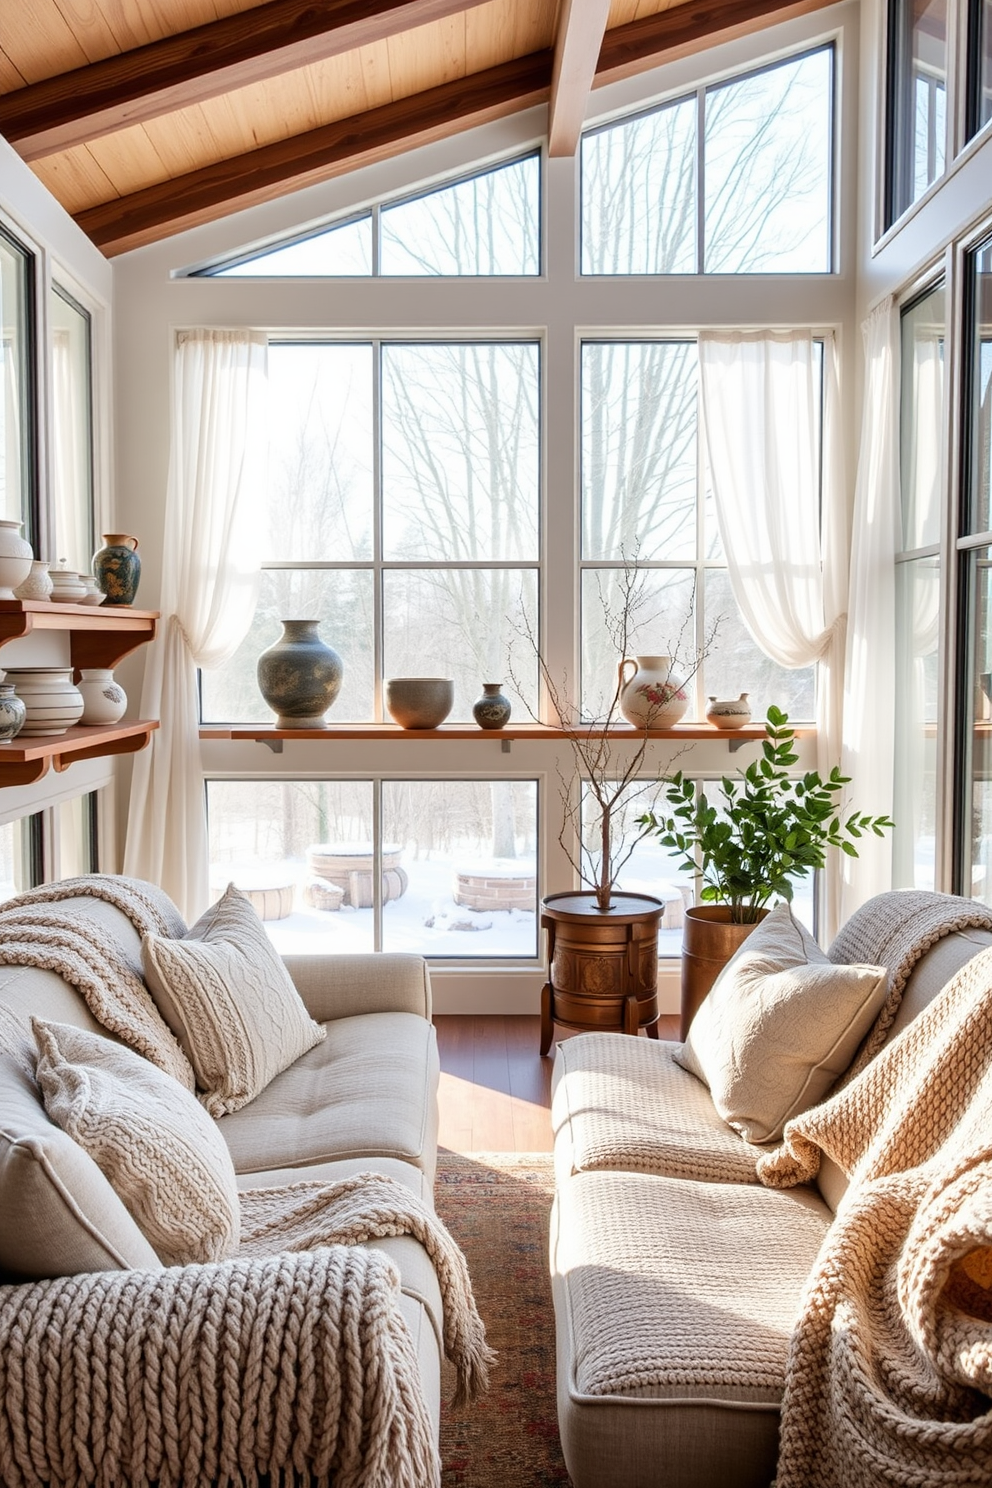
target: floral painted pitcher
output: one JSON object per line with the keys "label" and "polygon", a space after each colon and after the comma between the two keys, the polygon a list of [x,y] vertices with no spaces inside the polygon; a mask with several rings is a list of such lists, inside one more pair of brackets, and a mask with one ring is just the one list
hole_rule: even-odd
{"label": "floral painted pitcher", "polygon": [[[655,729],[672,727],[682,718],[688,707],[689,699],[684,682],[673,671],[671,658],[665,655],[623,658],[619,665],[618,672],[621,689],[619,703],[620,709],[627,721],[639,729],[648,728]],[[635,670],[628,676],[627,667]]]}

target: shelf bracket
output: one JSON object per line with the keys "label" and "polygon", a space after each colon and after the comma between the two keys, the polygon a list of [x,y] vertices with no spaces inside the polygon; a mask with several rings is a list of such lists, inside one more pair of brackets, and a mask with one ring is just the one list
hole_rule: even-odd
{"label": "shelf bracket", "polygon": [[280,738],[276,739],[271,738],[259,737],[258,741],[277,755],[283,753],[284,740]]}
{"label": "shelf bracket", "polygon": [[735,753],[750,743],[759,742],[745,737],[732,737],[728,739],[728,748],[730,753]]}
{"label": "shelf bracket", "polygon": [[511,751],[511,741],[508,737],[501,740],[501,752],[508,755]]}

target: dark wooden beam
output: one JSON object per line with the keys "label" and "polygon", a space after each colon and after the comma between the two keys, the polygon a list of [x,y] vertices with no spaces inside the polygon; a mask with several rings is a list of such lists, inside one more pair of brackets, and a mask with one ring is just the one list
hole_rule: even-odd
{"label": "dark wooden beam", "polygon": [[827,7],[837,0],[691,0],[663,11],[606,31],[596,70],[595,86],[600,86],[679,58],[694,54],[716,44],[749,34],[777,23]]}
{"label": "dark wooden beam", "polygon": [[548,49],[226,160],[80,212],[75,220],[105,254],[112,256],[381,159],[548,100],[554,54]]}
{"label": "dark wooden beam", "polygon": [[593,83],[610,9],[610,0],[562,0],[556,39],[549,111],[548,146],[550,156],[574,156],[583,125],[588,99]]}
{"label": "dark wooden beam", "polygon": [[484,0],[270,0],[264,4],[0,96],[0,132],[28,162],[332,56],[338,55],[478,5]]}

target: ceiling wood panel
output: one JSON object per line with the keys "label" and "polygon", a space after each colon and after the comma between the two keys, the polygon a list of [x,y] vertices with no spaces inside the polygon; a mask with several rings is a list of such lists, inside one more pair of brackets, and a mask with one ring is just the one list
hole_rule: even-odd
{"label": "ceiling wood panel", "polygon": [[820,8],[832,0],[0,0],[0,126],[47,186],[107,253],[117,253],[549,98],[555,56],[558,69],[551,123],[551,151],[574,152],[586,111],[588,90],[784,19]]}

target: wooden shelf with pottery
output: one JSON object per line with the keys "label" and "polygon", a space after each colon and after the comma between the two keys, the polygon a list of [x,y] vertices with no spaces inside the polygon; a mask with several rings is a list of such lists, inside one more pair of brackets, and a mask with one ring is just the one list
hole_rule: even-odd
{"label": "wooden shelf with pottery", "polygon": [[135,753],[146,746],[160,723],[148,720],[128,723],[123,721],[113,725],[74,726],[59,735],[17,735],[12,741],[0,744],[0,786],[33,784],[45,775],[50,766],[60,773],[77,761],[110,755]]}
{"label": "wooden shelf with pottery", "polygon": [[[485,730],[472,723],[444,724],[434,729],[405,729],[391,723],[331,723],[322,728],[300,729],[280,729],[270,725],[213,725],[200,727],[200,740],[258,741],[280,753],[284,740],[396,740],[400,739],[448,741],[486,740],[497,741],[553,741],[568,737],[562,730],[535,723],[510,723],[498,730]],[[732,731],[718,729],[707,723],[691,723],[647,732],[649,740],[725,740],[732,753],[745,744],[765,739],[764,724],[753,724]],[[642,732],[624,724],[612,729],[591,725],[573,731],[579,737],[609,737],[619,743],[638,740]],[[797,736],[813,736],[816,728],[811,725],[795,729]]]}
{"label": "wooden shelf with pottery", "polygon": [[[0,646],[39,631],[57,631],[70,633],[71,664],[78,671],[83,668],[102,667],[113,668],[127,655],[154,637],[159,616],[157,611],[141,610],[128,606],[101,606],[15,599],[0,601]],[[0,654],[0,668],[4,660]]]}

